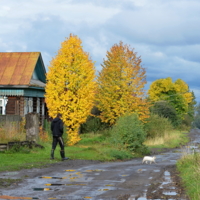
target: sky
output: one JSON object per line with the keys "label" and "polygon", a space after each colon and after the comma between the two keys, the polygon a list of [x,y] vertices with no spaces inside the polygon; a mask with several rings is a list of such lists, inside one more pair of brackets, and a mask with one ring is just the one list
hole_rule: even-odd
{"label": "sky", "polygon": [[179,78],[186,82],[189,86],[190,90],[194,92],[197,102],[200,102],[200,20],[200,0],[96,0],[33,0],[29,1],[25,0],[0,0],[0,52],[41,52],[44,63],[47,70],[51,60],[55,57],[62,44],[60,43],[68,38],[70,34],[77,35],[82,41],[84,51],[88,52],[92,60],[95,61],[95,67],[97,71],[101,71],[101,65],[106,58],[106,54],[114,44],[119,44],[120,40],[125,44],[130,45],[142,60],[142,65],[146,70],[146,77],[147,83],[144,89],[148,90],[152,82],[158,79],[171,77],[174,82]]}

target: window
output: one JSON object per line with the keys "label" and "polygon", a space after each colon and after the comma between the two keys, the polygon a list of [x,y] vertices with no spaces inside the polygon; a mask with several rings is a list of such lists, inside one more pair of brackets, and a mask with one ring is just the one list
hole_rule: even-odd
{"label": "window", "polygon": [[3,100],[0,99],[0,115],[4,114],[3,113]]}
{"label": "window", "polygon": [[8,99],[7,101],[7,97],[0,97],[0,115],[5,115],[6,113],[6,106]]}

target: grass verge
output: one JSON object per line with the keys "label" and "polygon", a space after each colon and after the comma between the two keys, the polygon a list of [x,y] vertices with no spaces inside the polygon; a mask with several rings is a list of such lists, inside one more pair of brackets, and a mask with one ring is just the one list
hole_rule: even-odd
{"label": "grass verge", "polygon": [[191,200],[199,200],[200,198],[200,154],[198,153],[193,153],[195,154],[186,155],[181,158],[177,163],[177,168],[180,173],[180,175],[182,179],[183,185],[185,186],[187,194]]}
{"label": "grass verge", "polygon": [[[82,139],[79,143],[73,146],[69,146],[65,148],[66,157],[70,157],[70,159],[95,160],[106,161],[127,160],[136,157],[140,157],[143,155],[133,153],[133,152],[123,150],[116,146],[110,143],[108,135],[102,133],[98,134],[85,134],[81,135]],[[36,148],[30,150],[24,149],[20,149],[22,150],[17,152],[9,151],[4,153],[0,152],[0,171],[9,171],[18,170],[24,168],[44,167],[56,162],[61,162],[61,158],[59,153],[60,149],[59,145],[55,151],[55,159],[50,161],[51,142],[45,142],[39,143],[45,147],[44,149]],[[159,138],[155,139],[156,141],[148,140],[144,143],[151,148],[172,148],[179,145],[187,142],[188,140],[186,136],[182,132],[174,131],[164,138],[159,140]]]}
{"label": "grass verge", "polygon": [[175,130],[174,130],[170,132],[166,132],[163,136],[159,137],[151,138],[147,139],[144,144],[148,146],[150,149],[153,148],[173,148],[178,147],[189,142],[189,137],[185,134],[186,132]]}
{"label": "grass verge", "polygon": [[[65,147],[65,156],[71,159],[94,160],[107,161],[124,160],[129,159],[134,157],[133,153],[126,151],[121,151],[115,148],[106,141],[106,137],[96,134],[84,134],[82,139],[80,143],[73,146],[69,146]],[[0,171],[8,171],[19,170],[23,168],[45,167],[52,163],[61,162],[60,149],[59,144],[55,152],[55,159],[50,161],[51,142],[39,143],[44,146],[44,149],[36,148],[30,149],[19,148],[22,150],[14,152],[11,148],[11,150],[4,152],[0,152]]]}

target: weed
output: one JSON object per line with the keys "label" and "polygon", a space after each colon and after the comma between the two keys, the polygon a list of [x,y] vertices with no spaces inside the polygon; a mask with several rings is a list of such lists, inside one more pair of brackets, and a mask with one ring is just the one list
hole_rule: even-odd
{"label": "weed", "polygon": [[22,122],[7,122],[3,124],[1,124],[0,129],[0,141],[3,142],[8,142],[12,140],[13,141],[22,141],[26,139],[26,133],[24,127],[24,120],[20,121]]}
{"label": "weed", "polygon": [[133,157],[133,156],[130,152],[117,150],[115,149],[113,149],[109,151],[108,154],[112,157],[116,159],[123,160],[129,159]]}
{"label": "weed", "polygon": [[157,148],[155,147],[162,148],[174,148],[181,145],[182,144],[187,144],[185,143],[189,142],[189,138],[182,132],[175,130],[169,132],[165,132],[165,134],[161,136],[156,136],[153,138],[147,138],[144,144],[150,147],[152,147]]}
{"label": "weed", "polygon": [[199,153],[196,153],[192,154],[187,154],[189,155],[183,154],[183,156],[177,163],[177,168],[180,173],[183,183],[186,188],[187,193],[190,198],[191,199],[195,200],[199,200],[200,198],[200,167],[199,169],[200,163],[200,155]]}
{"label": "weed", "polygon": [[151,114],[151,115],[144,127],[146,132],[147,132],[147,137],[150,138],[161,137],[165,135],[173,130],[173,127],[169,119],[166,118],[155,114]]}
{"label": "weed", "polygon": [[13,179],[7,178],[9,179],[5,178],[0,178],[0,189],[2,187],[4,187],[2,188],[7,187],[13,184],[13,183],[17,183],[21,181],[21,179]]}

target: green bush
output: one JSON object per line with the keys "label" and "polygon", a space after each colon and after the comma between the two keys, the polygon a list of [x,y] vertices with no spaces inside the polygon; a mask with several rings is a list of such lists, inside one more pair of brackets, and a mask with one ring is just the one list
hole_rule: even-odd
{"label": "green bush", "polygon": [[174,127],[177,127],[181,122],[180,118],[177,113],[176,110],[173,105],[169,104],[169,102],[165,101],[159,101],[155,103],[150,109],[151,113],[156,114],[162,117],[167,118],[169,119]]}
{"label": "green bush", "polygon": [[200,116],[198,114],[196,117],[195,115],[194,121],[192,125],[193,128],[197,128],[200,129]]}
{"label": "green bush", "polygon": [[169,119],[158,115],[156,114],[151,114],[150,117],[144,127],[147,134],[147,137],[152,138],[154,138],[158,136],[162,136],[167,132],[171,132],[169,131],[173,130],[173,126]]}
{"label": "green bush", "polygon": [[146,134],[144,130],[143,125],[139,120],[136,114],[126,114],[118,119],[116,123],[113,127],[111,131],[111,140],[112,144],[117,146],[119,150],[120,149],[124,149],[128,150],[132,152],[136,152],[138,153],[145,154],[149,152],[148,148],[144,145],[143,144],[146,138]]}
{"label": "green bush", "polygon": [[30,153],[30,149],[28,147],[19,145],[20,144],[16,144],[12,146],[13,147],[8,150],[9,151],[4,152],[8,154],[19,153],[26,153],[24,154],[29,153]]}
{"label": "green bush", "polygon": [[81,133],[88,133],[92,132],[97,133],[95,132],[103,130],[107,128],[108,128],[108,124],[101,122],[101,119],[97,117],[91,116],[90,115],[87,119],[87,121],[81,125]]}
{"label": "green bush", "polygon": [[123,160],[132,158],[132,157],[131,153],[130,153],[126,151],[122,151],[114,149],[111,150],[107,153],[112,157],[116,159],[118,159]]}
{"label": "green bush", "polygon": [[[78,144],[85,144],[83,145],[92,144],[101,143],[106,140],[106,137],[104,135],[100,135],[95,137],[89,137],[88,138],[89,134],[84,134],[84,136],[82,136],[82,137]],[[96,133],[95,135],[97,135]]]}
{"label": "green bush", "polygon": [[52,135],[51,130],[51,121],[49,121],[46,119],[44,119],[43,128],[48,134],[51,138]]}

